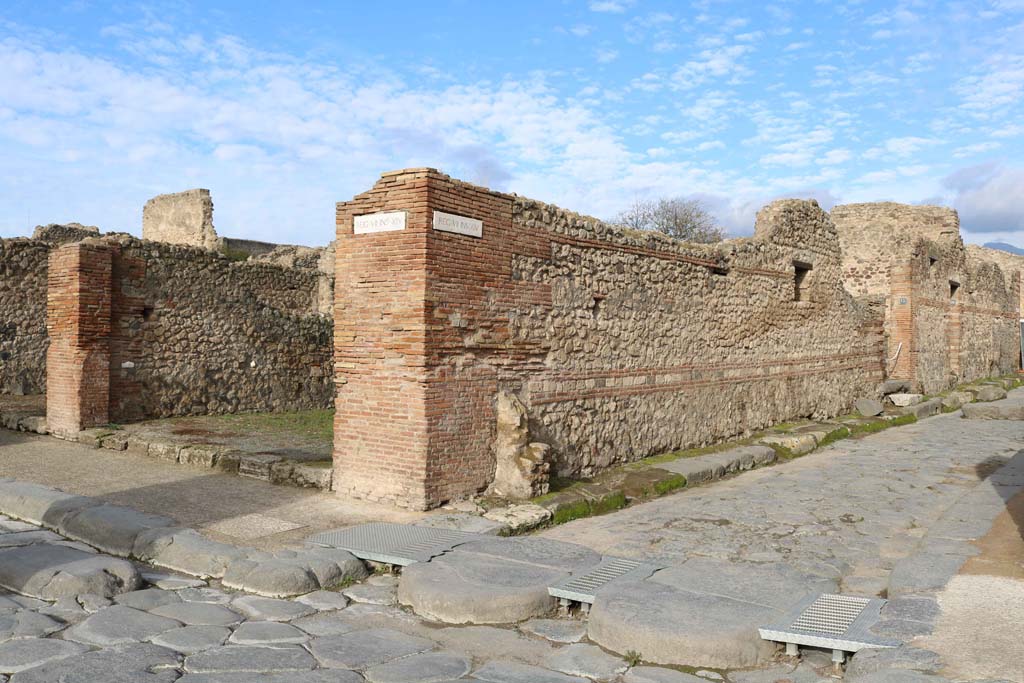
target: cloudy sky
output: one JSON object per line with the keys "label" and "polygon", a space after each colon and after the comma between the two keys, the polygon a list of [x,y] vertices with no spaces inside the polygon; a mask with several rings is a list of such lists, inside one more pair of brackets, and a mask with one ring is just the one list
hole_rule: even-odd
{"label": "cloudy sky", "polygon": [[950,204],[959,210],[967,241],[1024,241],[1024,0],[941,2],[766,2],[615,0],[308,2],[120,2],[5,0],[0,7],[0,236],[27,234],[35,224],[73,221],[139,233],[142,203],[152,195],[195,187],[211,188],[221,235],[316,245],[333,238],[333,204],[369,188],[382,170],[431,165],[458,177],[608,218],[639,197],[675,195],[702,198],[733,235],[750,234],[755,210],[777,196],[815,197],[823,204],[881,200]]}

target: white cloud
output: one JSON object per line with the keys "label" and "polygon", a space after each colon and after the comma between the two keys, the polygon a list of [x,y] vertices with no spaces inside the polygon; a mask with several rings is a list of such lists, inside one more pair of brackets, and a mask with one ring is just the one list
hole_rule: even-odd
{"label": "white cloud", "polygon": [[701,143],[696,147],[697,151],[707,151],[715,149],[725,149],[725,143],[719,140],[714,140]]}
{"label": "white cloud", "polygon": [[956,158],[963,158],[976,155],[995,150],[1001,147],[1000,142],[991,141],[964,146],[954,150],[953,155]]}
{"label": "white cloud", "polygon": [[593,27],[589,25],[583,24],[578,24],[570,27],[569,32],[578,37],[584,37],[590,35],[593,31]]}
{"label": "white cloud", "polygon": [[619,56],[619,51],[612,49],[599,49],[595,51],[595,58],[598,63],[610,63],[616,60]]}
{"label": "white cloud", "polygon": [[739,61],[742,57],[753,50],[749,45],[733,45],[731,46],[701,50],[696,59],[688,61],[676,70],[672,77],[672,84],[679,89],[693,89],[713,78],[729,77],[740,77],[748,75],[752,72]]}
{"label": "white cloud", "polygon": [[978,232],[985,231],[1016,232],[1024,231],[1024,198],[1021,191],[1024,186],[1024,168],[991,163],[959,169],[943,179],[943,185],[952,192],[952,204],[959,211],[962,224],[966,230]]}
{"label": "white cloud", "polygon": [[853,155],[851,150],[844,148],[830,150],[816,161],[821,165],[834,165],[841,164],[851,159]]}
{"label": "white cloud", "polygon": [[632,4],[632,0],[593,0],[588,4],[591,11],[603,13],[621,13],[625,12],[628,6]]}
{"label": "white cloud", "polygon": [[887,157],[904,158],[910,156],[927,147],[942,144],[942,140],[912,136],[888,138],[881,146],[868,149],[862,156],[868,159],[878,159]]}

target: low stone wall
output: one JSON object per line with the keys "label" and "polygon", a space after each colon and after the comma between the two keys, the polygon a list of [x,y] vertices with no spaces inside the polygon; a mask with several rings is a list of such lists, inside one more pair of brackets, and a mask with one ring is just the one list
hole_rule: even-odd
{"label": "low stone wall", "polygon": [[22,238],[0,239],[0,394],[26,395],[44,393],[46,380],[46,356],[48,343],[46,325],[47,261],[49,245],[41,240]]}

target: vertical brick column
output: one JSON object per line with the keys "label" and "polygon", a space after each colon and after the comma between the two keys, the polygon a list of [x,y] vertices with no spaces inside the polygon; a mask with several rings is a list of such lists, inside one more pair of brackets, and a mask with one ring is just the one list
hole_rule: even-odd
{"label": "vertical brick column", "polygon": [[48,266],[47,328],[49,343],[47,355],[47,421],[51,433],[66,438],[75,436],[79,430],[109,422],[109,340],[111,329],[111,251],[103,244],[84,242],[61,247],[51,252]]}
{"label": "vertical brick column", "polygon": [[[917,350],[914,345],[913,294],[913,265],[909,262],[893,265],[890,272],[891,299],[890,304],[892,312],[889,334],[889,353],[888,368],[890,377],[916,382],[916,364]],[[899,348],[899,355],[894,363],[890,360],[897,354]]]}

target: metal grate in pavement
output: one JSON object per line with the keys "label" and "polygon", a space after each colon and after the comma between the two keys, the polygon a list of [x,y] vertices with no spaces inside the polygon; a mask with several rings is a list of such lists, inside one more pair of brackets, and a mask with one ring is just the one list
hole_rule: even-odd
{"label": "metal grate in pavement", "polygon": [[831,594],[813,594],[801,601],[786,617],[775,624],[758,629],[763,639],[795,645],[804,645],[848,652],[855,652],[863,648],[878,647],[896,647],[900,642],[872,634],[869,629],[879,620],[880,611],[887,601],[881,599]]}
{"label": "metal grate in pavement", "polygon": [[387,523],[371,523],[323,532],[311,536],[308,541],[315,544],[347,550],[360,559],[402,566],[429,560],[467,542],[487,538],[482,535],[454,530]]}
{"label": "metal grate in pavement", "polygon": [[656,566],[623,558],[605,557],[597,566],[586,573],[570,577],[548,588],[548,593],[553,597],[580,603],[593,604],[597,591],[612,581],[624,579],[645,579],[658,570]]}

